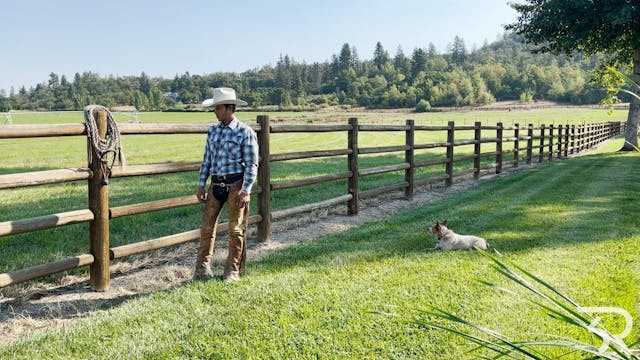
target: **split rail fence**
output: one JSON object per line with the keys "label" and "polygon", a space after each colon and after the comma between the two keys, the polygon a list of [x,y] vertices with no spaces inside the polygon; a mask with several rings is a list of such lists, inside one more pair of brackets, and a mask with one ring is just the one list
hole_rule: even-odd
{"label": "split rail fence", "polygon": [[[333,125],[301,125],[271,124],[268,116],[257,116],[257,124],[251,126],[257,132],[260,151],[258,181],[252,196],[257,197],[257,213],[248,219],[249,224],[257,224],[257,236],[260,241],[269,241],[272,220],[346,203],[348,214],[358,214],[360,200],[393,191],[402,191],[409,199],[417,186],[440,183],[450,186],[454,180],[464,176],[477,178],[486,173],[499,173],[506,167],[565,158],[590,149],[602,142],[622,134],[626,124],[617,122],[577,125],[506,126],[501,123],[491,126],[477,122],[472,126],[455,126],[453,121],[444,126],[417,126],[412,119],[401,125],[375,125],[359,124],[357,118],[349,118],[347,124]],[[84,180],[88,182],[88,208],[30,218],[0,222],[0,237],[25,233],[85,222],[90,222],[88,253],[49,263],[0,274],[0,288],[74,269],[89,266],[91,288],[95,291],[108,290],[110,279],[110,264],[113,260],[199,239],[199,229],[115,247],[109,245],[109,219],[198,204],[195,195],[191,195],[129,205],[110,207],[108,189],[99,172],[88,167],[75,169],[61,169],[0,175],[0,189],[5,189]],[[270,133],[319,133],[323,132],[346,132],[348,136],[345,149],[270,154]],[[348,171],[291,181],[271,182],[271,163],[285,161],[328,157],[346,157]],[[319,202],[275,211],[271,207],[271,193],[279,190],[311,186],[347,178],[346,194]],[[0,139],[70,136],[87,136],[84,124],[10,125],[0,127]],[[150,124],[118,124],[121,135],[167,134],[207,134],[209,124]],[[130,165],[122,170],[114,167],[111,178],[155,175],[199,170],[200,162],[181,162],[156,164]],[[359,147],[358,135],[367,132],[404,132],[406,144],[393,146]],[[398,164],[362,169],[358,163],[362,154],[404,153],[404,161]],[[396,183],[365,191],[359,189],[360,184],[366,176],[394,172],[404,173]],[[424,132],[446,134],[446,142],[415,143],[415,135]],[[440,148],[437,158],[416,162],[416,151]],[[416,168],[437,167],[443,171],[435,176],[416,178]],[[106,113],[98,113],[96,117],[101,138],[106,135]],[[454,163],[474,165],[454,173]],[[456,151],[459,146],[474,147],[473,153]],[[217,232],[226,232],[229,224],[221,223]],[[489,144],[493,144],[496,150],[483,152]]]}

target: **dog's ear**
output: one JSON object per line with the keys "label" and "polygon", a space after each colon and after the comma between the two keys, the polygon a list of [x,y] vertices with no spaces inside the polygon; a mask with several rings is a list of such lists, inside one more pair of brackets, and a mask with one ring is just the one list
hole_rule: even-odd
{"label": "dog's ear", "polygon": [[442,224],[443,225],[447,227],[448,227],[448,221],[445,219]]}

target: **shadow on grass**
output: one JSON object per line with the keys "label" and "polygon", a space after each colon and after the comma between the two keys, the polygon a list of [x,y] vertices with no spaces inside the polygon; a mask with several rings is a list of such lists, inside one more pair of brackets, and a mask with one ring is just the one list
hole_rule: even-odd
{"label": "shadow on grass", "polygon": [[[577,242],[604,241],[635,234],[635,217],[640,207],[633,194],[640,190],[636,180],[640,174],[640,157],[621,154],[604,154],[545,164],[489,182],[484,182],[473,188],[446,198],[400,214],[389,213],[389,218],[275,253],[257,264],[261,267],[281,269],[290,266],[322,263],[337,255],[356,261],[421,253],[434,246],[434,238],[425,230],[437,220],[447,219],[457,233],[484,236],[493,247],[505,252],[526,250],[540,246],[558,246]],[[0,261],[0,272],[14,270],[88,252],[88,224],[79,224],[60,228],[0,238],[0,248],[5,255]],[[202,211],[199,205],[168,210],[111,220],[111,246],[117,246],[199,228]],[[120,205],[186,194],[192,187],[194,173],[166,174],[164,181],[141,178],[115,179],[112,186],[112,204]],[[345,193],[345,183],[331,182],[301,189],[291,189],[273,193],[277,209],[317,201]],[[78,183],[50,186],[55,200],[34,202],[41,208],[71,210],[85,207],[85,183]],[[342,163],[342,159],[330,158],[304,162],[292,162],[275,172],[281,175],[287,173],[313,177],[318,172]],[[34,209],[32,202],[17,199],[11,207],[12,212],[29,216]],[[376,162],[396,161],[393,156],[386,156]],[[66,192],[64,186],[77,186]],[[84,204],[67,208],[68,204]],[[380,175],[382,183],[389,180]],[[167,181],[175,185],[168,188]],[[256,213],[254,200],[252,213]],[[149,189],[141,193],[140,188]]]}
{"label": "shadow on grass", "polygon": [[316,241],[275,252],[255,266],[266,271],[278,271],[293,267],[320,266],[331,263],[331,259],[340,257],[349,262],[374,261],[387,257],[417,255],[434,246],[434,237],[426,233],[426,229],[438,220],[448,219],[452,229],[459,233],[473,234],[485,237],[493,247],[504,253],[526,251],[541,247],[557,247],[583,243],[622,239],[638,234],[636,221],[640,208],[640,200],[635,196],[640,190],[640,157],[630,154],[604,154],[577,158],[566,161],[549,163],[489,182],[482,183],[474,188],[412,210],[390,215],[387,219],[373,222],[345,232],[324,237]]}
{"label": "shadow on grass", "polygon": [[[476,255],[469,253],[430,253],[425,250],[434,246],[434,238],[426,233],[426,228],[437,220],[448,219],[454,229],[460,233],[473,233],[487,238],[493,246],[504,253],[528,251],[536,248],[569,246],[574,244],[614,240],[637,234],[634,218],[640,208],[640,203],[633,197],[640,189],[636,181],[640,172],[640,156],[615,154],[584,157],[542,165],[492,181],[482,182],[476,187],[411,210],[405,211],[359,227],[273,252],[262,260],[249,264],[249,273],[274,273],[291,271],[297,268],[331,268],[339,265],[362,264],[392,258],[432,256],[455,257]],[[35,319],[48,319],[52,315],[64,319],[85,315],[92,311],[117,307],[130,299],[148,295],[148,294],[123,295],[109,299],[72,300],[59,302],[51,309],[42,308],[27,314]],[[52,290],[57,292],[80,293],[88,291],[83,283]],[[24,309],[24,299],[2,304],[1,313],[5,314],[13,306]],[[19,313],[0,320],[15,318]],[[173,287],[181,286],[185,283],[176,283]]]}

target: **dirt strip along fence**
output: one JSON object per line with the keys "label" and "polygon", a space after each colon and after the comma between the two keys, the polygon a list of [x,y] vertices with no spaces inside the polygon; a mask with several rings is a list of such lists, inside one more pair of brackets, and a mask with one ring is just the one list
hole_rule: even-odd
{"label": "dirt strip along fence", "polygon": [[[617,122],[577,125],[504,126],[501,122],[491,127],[477,122],[472,126],[455,126],[453,121],[444,126],[421,126],[408,119],[404,125],[373,125],[359,124],[357,118],[350,118],[346,124],[330,125],[301,125],[271,124],[268,116],[260,115],[252,128],[257,132],[260,151],[258,181],[252,194],[258,201],[258,214],[249,217],[248,224],[257,224],[258,241],[270,241],[272,220],[342,204],[347,206],[348,214],[358,214],[360,200],[395,191],[402,191],[407,198],[411,198],[417,186],[444,182],[449,187],[458,178],[472,176],[476,178],[488,173],[500,173],[505,167],[564,158],[587,150],[624,132],[626,124]],[[109,247],[109,219],[198,204],[197,196],[191,195],[121,206],[110,207],[108,188],[95,170],[88,167],[28,172],[0,175],[0,189],[6,189],[83,180],[88,181],[88,200],[89,208],[37,217],[0,222],[0,236],[8,236],[86,222],[90,223],[88,253],[45,264],[34,266],[0,274],[0,288],[74,269],[90,266],[90,286],[95,292],[108,290],[110,279],[110,261],[199,239],[199,229],[115,247]],[[270,154],[270,133],[318,133],[322,132],[347,132],[347,144],[345,149]],[[291,181],[271,182],[270,167],[272,162],[346,156],[348,171]],[[311,186],[347,178],[347,189],[344,195],[318,202],[276,211],[271,211],[271,193],[279,190]],[[0,139],[69,136],[87,136],[84,124],[58,124],[54,125],[8,125],[0,127]],[[136,124],[125,123],[117,125],[122,135],[167,134],[207,134],[210,124]],[[200,162],[174,162],[126,166],[123,170],[114,167],[111,178],[115,178],[195,171],[199,170]],[[405,132],[405,145],[359,148],[358,135],[367,132]],[[360,169],[358,162],[360,155],[404,152],[404,163]],[[404,176],[396,183],[365,191],[358,190],[363,178],[371,175],[404,171]],[[415,135],[422,132],[446,134],[446,142],[432,143],[415,143]],[[416,162],[415,150],[438,149],[445,157]],[[415,170],[423,167],[435,167],[443,171],[433,176],[416,179]],[[97,114],[98,126],[104,137],[106,113]],[[454,173],[454,163],[464,161],[474,166]],[[456,154],[456,147],[474,145],[473,153]],[[218,232],[228,232],[228,223],[218,225]],[[495,145],[495,151],[481,152],[489,144]],[[490,165],[481,166],[483,158],[491,159]]]}

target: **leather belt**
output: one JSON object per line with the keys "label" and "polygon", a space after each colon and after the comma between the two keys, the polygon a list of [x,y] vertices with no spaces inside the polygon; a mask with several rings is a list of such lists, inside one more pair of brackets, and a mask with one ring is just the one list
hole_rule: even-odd
{"label": "leather belt", "polygon": [[212,178],[212,185],[214,186],[223,187],[223,188],[238,181],[242,180],[244,174],[240,173],[235,173],[237,174],[221,175],[213,175]]}

